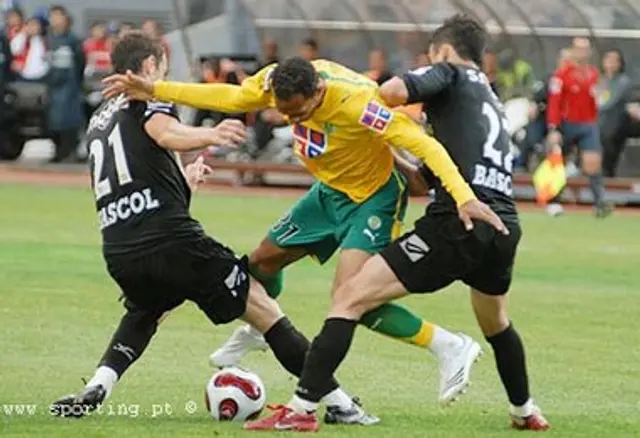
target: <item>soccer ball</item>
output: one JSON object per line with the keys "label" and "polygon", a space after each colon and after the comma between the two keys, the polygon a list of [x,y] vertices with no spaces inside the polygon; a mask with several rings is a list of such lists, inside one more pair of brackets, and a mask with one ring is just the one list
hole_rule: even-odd
{"label": "soccer ball", "polygon": [[254,373],[235,367],[229,367],[216,372],[208,382],[205,392],[205,402],[208,410],[213,418],[220,421],[243,421],[257,418],[265,406],[266,398],[266,392],[262,380]]}

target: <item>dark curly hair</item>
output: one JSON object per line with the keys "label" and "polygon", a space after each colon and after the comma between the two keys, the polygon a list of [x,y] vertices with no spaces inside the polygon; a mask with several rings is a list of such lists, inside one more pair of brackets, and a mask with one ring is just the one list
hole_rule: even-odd
{"label": "dark curly hair", "polygon": [[120,39],[113,49],[111,55],[112,64],[115,72],[122,74],[129,70],[135,73],[139,73],[142,67],[143,61],[150,56],[154,56],[159,62],[162,58],[164,51],[161,42],[151,38],[140,31],[132,31]]}
{"label": "dark curly hair", "polygon": [[487,47],[488,35],[486,29],[478,22],[472,18],[464,14],[458,14],[449,18],[439,27],[434,32],[431,39],[431,45],[437,47],[443,44],[450,44],[456,51],[460,57],[466,60],[470,60],[480,66],[482,62],[483,55]]}
{"label": "dark curly hair", "polygon": [[295,95],[300,95],[306,98],[310,98],[316,93],[318,82],[318,74],[313,65],[305,59],[300,57],[292,57],[285,60],[274,69],[271,80],[273,91],[277,99],[287,101],[292,99]]}

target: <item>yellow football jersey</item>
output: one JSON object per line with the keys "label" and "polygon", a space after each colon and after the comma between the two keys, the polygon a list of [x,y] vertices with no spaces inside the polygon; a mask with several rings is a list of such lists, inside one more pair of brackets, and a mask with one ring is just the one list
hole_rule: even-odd
{"label": "yellow football jersey", "polygon": [[[424,133],[421,128],[406,115],[385,106],[377,95],[377,84],[365,76],[331,61],[317,60],[312,63],[327,86],[327,90],[322,103],[308,120],[293,126],[295,152],[315,178],[325,184],[345,194],[355,202],[360,203],[365,201],[389,180],[394,164],[393,156],[389,144],[407,150],[426,163],[459,205],[475,198],[474,194],[441,144]],[[231,113],[249,112],[276,106],[269,79],[275,65],[270,65],[254,75],[244,80],[241,86],[225,84],[193,84],[157,81],[154,86],[154,96],[160,100]]]}

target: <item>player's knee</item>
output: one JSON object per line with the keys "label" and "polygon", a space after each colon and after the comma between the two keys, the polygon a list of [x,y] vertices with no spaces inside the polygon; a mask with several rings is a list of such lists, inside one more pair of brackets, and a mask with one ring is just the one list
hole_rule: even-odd
{"label": "player's knee", "polygon": [[510,322],[507,310],[507,299],[506,295],[487,295],[477,291],[472,292],[472,302],[477,321],[484,335],[488,337],[493,336],[503,331],[509,326]]}
{"label": "player's knee", "polygon": [[338,288],[333,298],[332,309],[331,313],[335,316],[341,316],[359,319],[367,312],[375,308],[379,305],[374,298],[376,295],[376,289],[375,285],[368,283],[359,283],[357,276],[347,281]]}
{"label": "player's knee", "polygon": [[285,316],[275,300],[269,297],[262,286],[257,281],[252,281],[251,288],[248,296],[246,309],[242,319],[250,324],[263,334],[280,319]]}

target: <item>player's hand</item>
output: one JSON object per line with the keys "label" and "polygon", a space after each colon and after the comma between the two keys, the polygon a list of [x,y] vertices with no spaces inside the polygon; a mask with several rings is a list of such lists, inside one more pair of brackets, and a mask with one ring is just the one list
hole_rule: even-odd
{"label": "player's hand", "polygon": [[153,82],[152,80],[136,74],[129,70],[124,74],[116,74],[109,76],[101,81],[107,86],[101,93],[107,98],[111,98],[123,94],[130,100],[136,100],[147,101],[153,99]]}
{"label": "player's hand", "polygon": [[467,231],[471,231],[474,227],[472,219],[480,220],[488,223],[493,226],[496,230],[505,235],[509,235],[509,230],[499,217],[490,207],[475,198],[458,207],[459,216]]}
{"label": "player's hand", "polygon": [[244,144],[247,139],[247,131],[245,126],[241,121],[232,119],[224,120],[214,127],[210,129],[211,135],[211,144],[219,146],[224,146],[235,147]]}
{"label": "player's hand", "polygon": [[204,158],[201,154],[193,163],[188,164],[185,168],[185,173],[188,185],[192,188],[190,189],[195,192],[197,188],[200,183],[204,182],[205,176],[210,174],[213,172],[212,168],[204,163]]}

